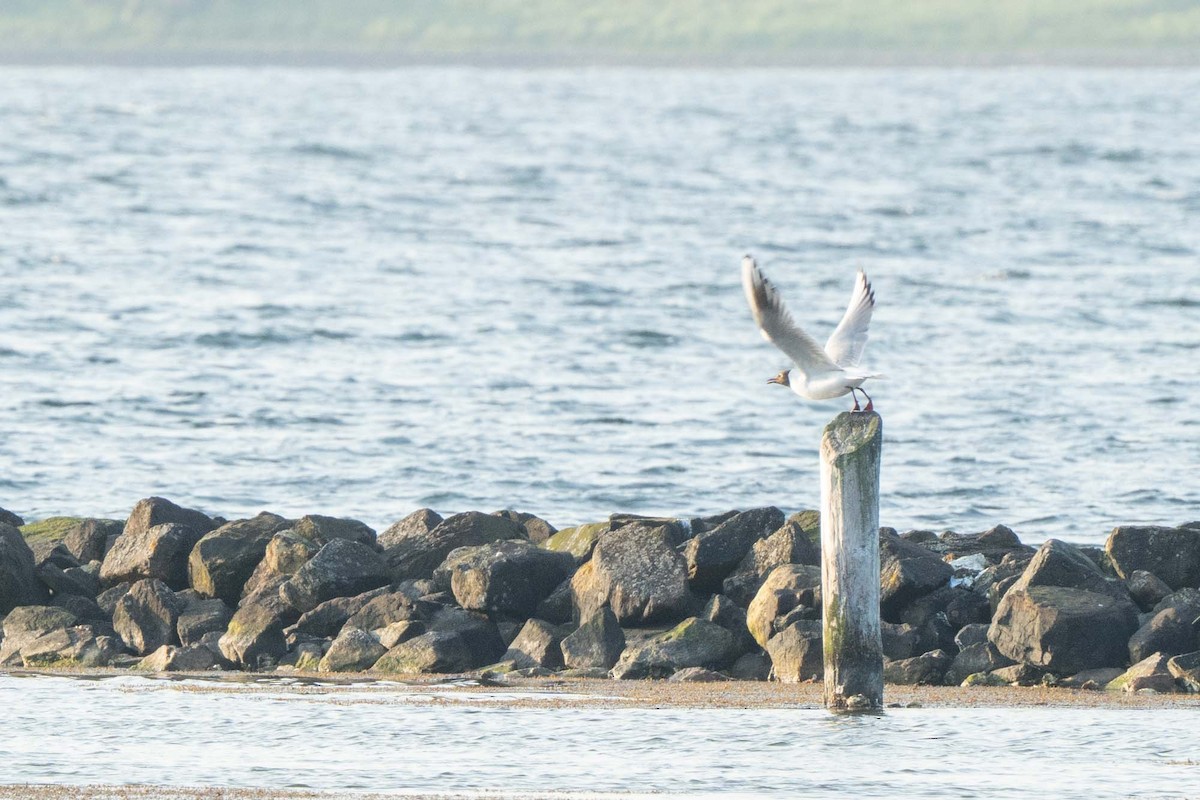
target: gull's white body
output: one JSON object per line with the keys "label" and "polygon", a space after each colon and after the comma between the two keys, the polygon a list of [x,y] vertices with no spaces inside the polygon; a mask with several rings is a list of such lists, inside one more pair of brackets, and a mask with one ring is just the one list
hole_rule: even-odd
{"label": "gull's white body", "polygon": [[874,293],[864,273],[859,270],[849,305],[841,321],[823,348],[810,336],[796,325],[774,286],[763,275],[752,258],[746,255],[742,264],[742,280],[745,293],[756,322],[763,336],[787,355],[794,363],[794,370],[800,376],[787,378],[786,385],[800,397],[810,400],[827,400],[845,395],[858,388],[868,379],[883,377],[860,368],[858,364],[868,337],[868,329],[874,306]]}

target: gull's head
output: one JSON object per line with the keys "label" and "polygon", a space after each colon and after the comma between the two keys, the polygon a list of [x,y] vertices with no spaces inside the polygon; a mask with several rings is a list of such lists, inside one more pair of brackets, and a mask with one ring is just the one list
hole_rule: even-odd
{"label": "gull's head", "polygon": [[769,384],[777,384],[785,386],[790,386],[789,374],[790,370],[785,369],[766,381]]}

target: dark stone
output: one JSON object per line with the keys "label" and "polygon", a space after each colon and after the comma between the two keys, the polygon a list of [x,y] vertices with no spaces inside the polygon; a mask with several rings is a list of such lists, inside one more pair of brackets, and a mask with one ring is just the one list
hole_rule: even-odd
{"label": "dark stone", "polygon": [[63,540],[63,545],[82,563],[93,561],[103,561],[110,545],[123,532],[124,522],[114,520],[89,518],[79,522],[68,531]]}
{"label": "dark stone", "polygon": [[1052,586],[1072,588],[1108,595],[1135,610],[1134,604],[1123,582],[1108,579],[1096,565],[1079,547],[1052,538],[1043,543],[1018,580],[1009,591],[1040,586]]}
{"label": "dark stone", "polygon": [[881,621],[881,632],[882,652],[885,657],[892,660],[900,660],[912,657],[920,653],[921,633],[917,627],[907,624],[895,624]]}
{"label": "dark stone", "polygon": [[823,649],[822,622],[813,620],[795,622],[767,641],[766,650],[772,662],[772,673],[775,680],[785,683],[797,683],[812,680],[820,680],[823,676]]}
{"label": "dark stone", "polygon": [[370,671],[378,673],[419,674],[426,673],[460,673],[470,671],[476,664],[463,634],[450,631],[431,631],[395,646],[376,661]]}
{"label": "dark stone", "polygon": [[943,684],[945,676],[952,663],[952,657],[942,650],[936,650],[911,658],[884,664],[883,673],[885,683],[896,685],[938,685]]}
{"label": "dark stone", "polygon": [[1126,580],[1126,586],[1134,600],[1142,611],[1147,611],[1151,609],[1158,603],[1171,594],[1172,588],[1152,573],[1142,570],[1134,570]]}
{"label": "dark stone", "polygon": [[1161,653],[1154,653],[1132,665],[1129,669],[1105,686],[1106,691],[1118,691],[1133,693],[1148,689],[1158,693],[1173,693],[1178,691],[1175,678],[1170,669],[1168,656]]}
{"label": "dark stone", "polygon": [[1025,686],[1031,686],[1040,684],[1047,674],[1046,670],[1027,663],[1018,663],[1013,665],[994,670],[988,674],[1001,682],[1012,685]]}
{"label": "dark stone", "polygon": [[709,516],[690,519],[688,523],[688,529],[694,536],[714,529],[724,522],[740,513],[737,509],[724,512]]}
{"label": "dark stone", "polygon": [[459,605],[465,609],[528,618],[536,612],[539,603],[547,597],[564,581],[571,577],[575,567],[574,559],[570,554],[545,550],[525,541],[500,541],[477,546],[460,548],[452,551],[435,573],[435,579],[444,588],[448,585]]}
{"label": "dark stone", "polygon": [[433,613],[427,623],[428,631],[435,632],[453,633],[460,635],[470,655],[470,665],[468,669],[495,663],[505,651],[506,646],[494,622],[485,615],[450,606],[442,608]]}
{"label": "dark stone", "polygon": [[732,633],[715,624],[692,616],[671,630],[653,637],[639,645],[628,645],[612,670],[612,676],[617,679],[656,678],[667,678],[679,670],[688,667],[702,667],[717,669],[729,666],[740,654]]}
{"label": "dark stone", "polygon": [[107,615],[111,619],[116,609],[117,604],[121,598],[128,592],[132,585],[131,583],[121,583],[102,592],[96,598],[96,602]]}
{"label": "dark stone", "polygon": [[0,508],[0,524],[6,525],[18,529],[25,525],[23,518],[13,512]]}
{"label": "dark stone", "polygon": [[1007,657],[1060,674],[1068,674],[1091,668],[1123,665],[1128,657],[1127,642],[1137,627],[1137,616],[1132,603],[1121,601],[1111,596],[1075,588],[1038,585],[1025,588],[1015,587],[1006,593],[989,630],[989,640]]}
{"label": "dark stone", "polygon": [[183,525],[202,535],[214,529],[217,525],[210,517],[199,511],[183,508],[161,497],[150,497],[139,501],[131,512],[124,526],[124,533],[143,533],[156,526],[171,523]]}
{"label": "dark stone", "polygon": [[342,539],[356,542],[374,548],[376,544],[376,531],[360,521],[346,518],[337,518],[320,515],[306,515],[295,522],[293,526],[295,533],[312,541],[320,546],[336,539]]}
{"label": "dark stone", "polygon": [[960,650],[965,649],[973,645],[983,643],[988,641],[987,635],[990,625],[987,623],[967,624],[959,630],[955,636],[955,644]]}
{"label": "dark stone", "polygon": [[1105,550],[1118,575],[1127,579],[1136,569],[1151,572],[1173,589],[1200,586],[1200,529],[1187,527],[1173,528],[1150,526],[1119,526],[1113,530],[1106,542]]}
{"label": "dark stone", "polygon": [[561,583],[544,599],[539,603],[535,612],[536,617],[555,624],[567,624],[573,620],[573,598],[571,586],[571,579],[568,578]]}
{"label": "dark stone", "polygon": [[882,532],[880,536],[881,586],[881,615],[884,620],[898,623],[900,611],[917,598],[947,584],[954,570],[936,554],[922,546],[906,541],[898,536]]}
{"label": "dark stone", "polygon": [[576,669],[600,668],[608,670],[616,663],[624,649],[626,643],[624,634],[615,615],[608,607],[602,607],[585,619],[576,631],[564,638],[561,643],[561,649],[565,666]]}
{"label": "dark stone", "polygon": [[52,601],[53,606],[65,609],[75,615],[80,622],[90,624],[98,630],[103,630],[106,634],[111,626],[112,614],[104,611],[94,599],[86,596],[65,594],[55,596]]}
{"label": "dark stone", "polygon": [[982,672],[991,672],[997,669],[1013,665],[1015,662],[998,651],[990,642],[983,642],[969,645],[957,653],[944,676],[944,683],[953,686],[961,685],[969,675]]}
{"label": "dark stone", "polygon": [[396,622],[424,620],[427,615],[422,603],[401,592],[385,592],[369,600],[346,620],[346,626],[368,631],[383,629]]}
{"label": "dark stone", "polygon": [[1154,606],[1152,612],[1157,613],[1170,608],[1176,609],[1182,618],[1193,620],[1200,616],[1200,589],[1184,588],[1171,593]]}
{"label": "dark stone", "polygon": [[216,657],[210,649],[200,644],[195,644],[188,646],[177,647],[164,645],[142,659],[133,669],[156,672],[202,672],[214,668],[218,662]]}
{"label": "dark stone", "polygon": [[314,540],[289,529],[275,533],[268,542],[264,555],[243,587],[242,597],[265,590],[269,584],[274,584],[276,590],[283,580],[293,575],[319,551],[319,546]]}
{"label": "dark stone", "polygon": [[188,563],[190,586],[206,597],[218,597],[231,606],[237,605],[244,586],[264,556],[268,544],[275,533],[288,527],[290,523],[282,517],[264,511],[253,518],[229,522],[203,536],[191,551]]}
{"label": "dark stone", "polygon": [[33,552],[19,531],[6,523],[0,522],[0,617],[16,607],[28,605],[39,605],[47,601],[49,596],[45,586],[37,578],[35,572],[36,563]]}
{"label": "dark stone", "polygon": [[424,623],[416,620],[401,620],[389,624],[381,630],[373,631],[372,634],[378,636],[380,644],[386,649],[390,649],[399,644],[423,634],[427,631]]}
{"label": "dark stone", "polygon": [[296,610],[272,593],[254,596],[255,602],[244,603],[236,610],[225,632],[219,639],[219,649],[227,660],[246,669],[256,670],[278,661],[287,651],[284,629],[297,619]]}
{"label": "dark stone", "polygon": [[719,625],[732,633],[739,650],[745,652],[756,650],[758,646],[748,628],[746,611],[729,598],[718,594],[711,597],[704,607],[700,616]]}
{"label": "dark stone", "polygon": [[384,556],[389,567],[393,581],[415,578],[428,578],[453,550],[462,547],[477,546],[496,541],[527,538],[524,528],[506,519],[478,512],[466,512],[446,519],[424,534],[416,525],[405,536],[396,538],[385,536],[385,541],[393,541],[384,551]]}
{"label": "dark stone", "polygon": [[740,605],[746,606],[753,598],[768,574],[776,567],[785,564],[802,564],[820,566],[820,551],[812,542],[809,535],[794,515],[784,525],[764,539],[754,542],[750,550],[730,576],[722,584],[724,593]]}
{"label": "dark stone", "polygon": [[769,679],[772,665],[770,657],[765,651],[746,654],[738,658],[727,671],[730,677],[736,680],[751,681],[765,681]]}
{"label": "dark stone", "polygon": [[120,652],[120,646],[114,638],[106,635],[98,635],[93,626],[81,625],[48,632],[21,647],[22,664],[27,668],[83,668],[108,666]]}
{"label": "dark stone", "polygon": [[615,513],[610,515],[609,524],[610,529],[615,531],[628,526],[646,528],[656,528],[660,527],[665,529],[673,547],[680,547],[691,534],[685,523],[676,518],[666,517],[657,517],[626,513]]}
{"label": "dark stone", "polygon": [[1171,658],[1168,662],[1168,669],[1179,685],[1191,694],[1200,693],[1200,650],[1191,653],[1181,654]]}
{"label": "dark stone", "polygon": [[213,632],[225,632],[235,611],[218,598],[207,599],[190,590],[176,594],[177,599],[183,604],[176,623],[176,631],[180,642],[184,647],[199,643],[206,634]]}
{"label": "dark stone", "polygon": [[784,524],[784,514],[776,507],[765,507],[742,512],[722,523],[710,531],[698,534],[686,542],[683,552],[687,565],[687,574],[690,585],[694,590],[702,592],[720,592],[723,580],[741,563],[756,542],[767,537]]}
{"label": "dark stone", "polygon": [[546,521],[532,514],[507,510],[494,512],[494,515],[508,520],[522,527],[525,531],[530,542],[539,545],[546,541],[557,532],[556,528]]}
{"label": "dark stone", "polygon": [[1128,649],[1131,663],[1137,663],[1156,653],[1161,653],[1168,657],[1193,651],[1200,647],[1196,630],[1193,626],[1193,619],[1183,618],[1178,608],[1168,608],[1156,614],[1128,639]]}
{"label": "dark stone", "polygon": [[986,598],[971,590],[958,586],[944,586],[913,601],[900,612],[900,622],[911,624],[919,628],[925,625],[938,614],[943,615],[948,624],[956,630],[966,625],[980,623],[988,623],[991,618],[991,608]]}
{"label": "dark stone", "polygon": [[390,526],[377,537],[377,544],[386,551],[406,539],[415,537],[419,538],[427,536],[435,527],[443,521],[442,517],[431,509],[423,508],[412,513]]}
{"label": "dark stone", "polygon": [[1101,689],[1125,672],[1122,668],[1110,667],[1085,670],[1060,680],[1057,685],[1065,688],[1086,689]]}
{"label": "dark stone", "polygon": [[988,564],[997,564],[1011,554],[1033,554],[1034,548],[1021,543],[1017,535],[1008,526],[998,525],[979,534],[959,534],[952,531],[947,531],[936,537],[920,542],[920,544],[945,559],[957,559],[978,554],[983,555]]}
{"label": "dark stone", "polygon": [[188,578],[187,567],[189,555],[203,533],[180,523],[164,523],[146,529],[126,526],[125,532],[118,536],[105,557],[100,572],[100,581],[105,587],[150,578],[160,580],[174,590],[181,590],[187,587]]}
{"label": "dark stone", "polygon": [[78,619],[74,614],[63,608],[39,605],[30,605],[13,608],[3,619],[3,636],[0,640],[0,666],[23,666],[22,651],[25,646],[44,635],[77,625]]}
{"label": "dark stone", "polygon": [[54,596],[71,595],[93,598],[99,593],[100,583],[96,576],[78,567],[63,569],[48,561],[36,566],[35,573],[38,579],[51,590]]}
{"label": "dark stone", "polygon": [[572,579],[572,589],[577,616],[582,619],[604,605],[608,605],[622,625],[639,625],[678,618],[687,611],[692,597],[688,590],[685,562],[672,545],[672,537],[666,526],[650,528],[630,524],[602,536],[596,545],[591,560],[578,569]]}
{"label": "dark stone", "polygon": [[760,647],[765,647],[769,639],[780,630],[779,620],[800,606],[816,610],[821,608],[821,569],[815,566],[786,564],[775,568],[766,579],[747,609],[747,627]]}
{"label": "dark stone", "polygon": [[36,566],[51,565],[60,569],[77,568],[82,566],[78,559],[74,557],[61,541],[40,541],[31,545],[34,555]]}
{"label": "dark stone", "polygon": [[318,668],[322,672],[356,672],[368,670],[388,651],[375,636],[361,629],[345,626],[321,659]]}
{"label": "dark stone", "polygon": [[564,664],[561,646],[562,636],[556,627],[542,620],[530,619],[525,624],[502,657],[503,661],[513,661],[517,669],[533,667],[544,667],[552,670],[562,668]]}
{"label": "dark stone", "polygon": [[369,546],[345,539],[334,539],[325,545],[285,583],[280,588],[280,597],[300,612],[310,611],[321,603],[336,597],[349,597],[389,584],[389,574],[383,557]]}
{"label": "dark stone", "polygon": [[330,638],[335,637],[350,617],[366,606],[372,600],[389,592],[386,586],[348,598],[335,598],[320,604],[302,615],[291,632],[301,637],[312,638]]}
{"label": "dark stone", "polygon": [[669,677],[667,682],[700,682],[704,683],[713,682],[726,682],[730,680],[730,677],[719,672],[699,667],[691,667],[680,670]]}
{"label": "dark stone", "polygon": [[139,655],[145,656],[164,645],[177,643],[176,626],[182,605],[168,586],[160,580],[151,578],[137,581],[117,603],[113,617],[113,628],[125,645]]}

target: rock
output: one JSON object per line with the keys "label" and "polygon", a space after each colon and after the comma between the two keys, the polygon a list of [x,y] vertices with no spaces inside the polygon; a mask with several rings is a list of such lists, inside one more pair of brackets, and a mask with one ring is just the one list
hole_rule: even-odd
{"label": "rock", "polygon": [[561,583],[544,599],[538,605],[534,616],[552,623],[560,625],[570,623],[573,618],[573,598],[570,577]]}
{"label": "rock", "polygon": [[577,630],[563,639],[560,646],[565,667],[576,669],[598,668],[608,670],[617,662],[626,645],[625,637],[616,617],[608,607],[601,607],[584,620]]}
{"label": "rock", "polygon": [[735,680],[752,681],[765,681],[769,679],[772,666],[770,656],[764,652],[748,653],[738,658],[726,672]]}
{"label": "rock", "polygon": [[25,525],[25,521],[21,517],[14,513],[0,507],[0,523],[18,529]]}
{"label": "rock", "polygon": [[1053,586],[1079,589],[1107,595],[1130,607],[1132,611],[1137,612],[1133,602],[1123,582],[1108,579],[1095,564],[1079,547],[1051,538],[1043,543],[1018,580],[1009,591],[1039,586]]}
{"label": "rock", "polygon": [[1061,680],[1058,685],[1065,688],[1088,689],[1100,689],[1125,672],[1122,668],[1111,668],[1100,668],[1082,671]]}
{"label": "rock", "polygon": [[1178,655],[1169,659],[1168,668],[1172,676],[1176,679],[1177,683],[1190,693],[1200,693],[1200,651]]}
{"label": "rock", "polygon": [[305,672],[314,672],[318,670],[320,662],[324,655],[322,644],[318,642],[303,642],[296,645],[294,649],[280,659],[278,667],[290,667],[296,671]]}
{"label": "rock", "polygon": [[354,596],[389,583],[389,575],[387,565],[382,556],[371,548],[360,543],[343,539],[335,539],[324,546],[285,583],[279,588],[280,598],[303,614],[331,598]]}
{"label": "rock", "polygon": [[506,646],[495,624],[483,614],[464,610],[456,607],[444,607],[434,612],[426,623],[430,632],[454,633],[461,636],[470,656],[470,665],[467,669],[495,663],[505,651]]}
{"label": "rock", "polygon": [[821,572],[819,567],[789,564],[777,567],[769,574],[750,604],[747,613],[747,627],[760,647],[765,647],[768,641],[780,628],[776,621],[800,606],[815,609],[821,608]]}
{"label": "rock", "polygon": [[1164,610],[1172,608],[1178,611],[1181,618],[1194,620],[1200,616],[1200,589],[1186,588],[1173,592],[1164,598],[1152,608],[1152,613],[1156,614]]}
{"label": "rock", "polygon": [[767,537],[753,543],[750,550],[729,577],[722,582],[723,592],[740,605],[745,606],[752,600],[768,574],[776,567],[785,564],[803,564],[820,567],[820,549],[813,545],[808,533],[794,515],[784,525]]}
{"label": "rock", "polygon": [[930,620],[939,615],[943,616],[948,624],[956,631],[966,625],[990,622],[991,614],[990,605],[985,597],[975,592],[960,586],[944,586],[924,596],[917,598],[899,612],[899,621],[919,627],[925,626]]}
{"label": "rock", "polygon": [[97,634],[92,626],[82,625],[48,632],[21,647],[22,664],[27,668],[84,668],[108,666],[120,652],[120,646],[113,637]]}
{"label": "rock", "polygon": [[1164,582],[1151,573],[1144,570],[1134,570],[1126,580],[1126,585],[1131,595],[1142,611],[1147,611],[1171,594],[1171,588]]}
{"label": "rock", "polygon": [[1165,655],[1158,652],[1135,663],[1121,675],[1105,686],[1105,691],[1133,693],[1145,689],[1151,689],[1159,693],[1171,693],[1177,691],[1175,678],[1168,666],[1169,658]]}
{"label": "rock", "polygon": [[398,581],[413,578],[428,578],[453,550],[463,547],[484,545],[496,541],[527,538],[524,528],[506,519],[478,512],[468,512],[447,518],[431,530],[422,534],[416,526],[408,535],[398,538],[384,550],[384,557],[391,572],[391,580]]}
{"label": "rock", "polygon": [[733,634],[739,650],[745,652],[758,649],[758,645],[748,629],[746,612],[731,599],[723,595],[718,594],[711,597],[705,606],[700,616],[705,619],[721,626]]}
{"label": "rock", "polygon": [[980,672],[968,675],[960,685],[963,687],[971,687],[984,686],[993,687],[1006,686],[1009,684],[1003,678],[993,674]]}
{"label": "rock", "polygon": [[217,660],[211,650],[199,643],[188,646],[178,647],[163,645],[139,661],[133,669],[156,672],[201,672],[210,670],[217,666]]}
{"label": "rock", "polygon": [[820,680],[823,676],[823,649],[822,622],[814,620],[802,620],[789,625],[769,640],[766,645],[766,650],[771,660],[774,679],[784,683],[797,683],[812,680]]}
{"label": "rock", "polygon": [[983,643],[988,641],[987,635],[990,625],[987,623],[977,623],[963,626],[956,634],[954,639],[956,647],[960,650],[965,649],[973,645]]}
{"label": "rock", "polygon": [[435,573],[435,580],[444,586],[448,584],[460,606],[465,609],[524,618],[528,618],[536,612],[539,603],[547,597],[564,581],[571,577],[575,567],[574,560],[569,554],[545,550],[525,541],[500,541],[477,546],[460,548],[451,552]]}
{"label": "rock", "polygon": [[989,675],[1009,685],[1028,686],[1036,685],[1042,682],[1046,675],[1046,671],[1030,664],[1020,663],[994,670]]}
{"label": "rock", "polygon": [[238,608],[231,619],[226,631],[219,639],[219,649],[223,656],[231,662],[247,669],[256,670],[281,658],[287,650],[283,629],[295,618],[295,610],[276,596],[262,596],[259,602],[245,604]]}
{"label": "rock", "polygon": [[3,619],[3,636],[0,640],[0,666],[23,666],[21,655],[22,648],[45,634],[75,626],[78,621],[77,617],[65,609],[50,606],[32,605],[13,608]]}
{"label": "rock", "polygon": [[1112,532],[1105,543],[1105,551],[1119,576],[1128,579],[1136,569],[1151,572],[1173,589],[1200,586],[1200,529],[1187,527],[1173,528],[1150,526],[1118,526]]}
{"label": "rock", "polygon": [[54,596],[75,595],[90,598],[96,597],[100,589],[98,577],[78,567],[63,569],[46,560],[35,568],[35,575],[45,586],[49,588]]}
{"label": "rock", "polygon": [[750,510],[736,515],[711,530],[694,536],[686,542],[683,552],[687,565],[688,582],[694,590],[708,593],[721,591],[724,579],[741,563],[756,542],[767,537],[784,524],[784,515],[777,507],[768,507]]}
{"label": "rock", "polygon": [[320,604],[313,609],[303,614],[292,630],[296,636],[311,638],[330,638],[335,637],[347,621],[356,613],[366,606],[372,600],[389,592],[386,586],[348,598],[335,598]]}
{"label": "rock", "polygon": [[542,544],[557,532],[556,528],[546,521],[532,514],[507,510],[494,512],[494,515],[508,520],[523,528],[529,541],[537,545]]}
{"label": "rock", "polygon": [[1124,664],[1128,654],[1126,644],[1137,626],[1137,617],[1132,603],[1119,601],[1111,596],[1074,588],[1038,585],[1023,589],[1015,586],[1006,593],[989,630],[988,639],[1007,657],[1061,674],[1069,674],[1086,669]]}
{"label": "rock", "polygon": [[343,518],[337,518],[319,515],[306,515],[295,522],[293,526],[295,533],[312,541],[319,547],[335,539],[342,539],[356,542],[374,548],[376,544],[376,531],[358,520]]}
{"label": "rock", "polygon": [[896,685],[940,685],[944,683],[945,677],[953,661],[952,657],[942,650],[935,650],[912,658],[890,662],[884,665],[883,673],[885,683]]}
{"label": "rock", "polygon": [[714,671],[699,667],[691,667],[680,670],[669,677],[668,682],[726,682],[730,680],[728,676]]}
{"label": "rock", "polygon": [[346,620],[346,626],[368,631],[374,631],[385,628],[397,622],[410,621],[423,621],[427,615],[423,603],[414,600],[402,592],[384,591],[369,600]]}
{"label": "rock", "polygon": [[587,524],[565,529],[559,531],[542,543],[543,548],[554,551],[570,553],[575,559],[577,564],[581,564],[590,559],[596,543],[602,535],[612,531],[612,524],[608,522]]}
{"label": "rock", "polygon": [[960,685],[972,674],[982,672],[991,672],[997,669],[1013,665],[1015,662],[998,651],[990,642],[985,641],[980,643],[969,645],[953,657],[953,661],[945,671],[944,678],[944,684],[954,686]]}
{"label": "rock", "polygon": [[235,611],[218,598],[207,599],[190,590],[175,595],[182,605],[176,624],[176,630],[180,643],[185,647],[199,643],[206,634],[213,632],[225,632]]}
{"label": "rock", "polygon": [[319,662],[318,670],[322,672],[356,672],[368,670],[388,651],[375,636],[363,630],[346,626],[341,632]]}
{"label": "rock", "polygon": [[881,621],[881,632],[882,652],[885,657],[892,660],[900,660],[913,657],[925,651],[919,649],[922,640],[921,631],[915,626],[908,624],[895,624]]}
{"label": "rock", "polygon": [[1020,553],[1007,555],[1000,563],[987,568],[976,575],[970,588],[980,594],[987,596],[992,609],[993,614],[1004,594],[1021,576],[1033,558],[1033,554]]}
{"label": "rock", "polygon": [[181,608],[175,595],[166,584],[159,580],[150,578],[137,581],[117,603],[113,618],[114,629],[125,645],[139,655],[145,656],[163,645],[177,643],[176,626]]}
{"label": "rock", "polygon": [[424,508],[412,513],[390,526],[377,537],[377,544],[386,551],[403,540],[412,537],[424,537],[444,520],[440,515],[430,509]]}
{"label": "rock", "polygon": [[111,633],[111,627],[112,613],[107,613],[91,598],[78,595],[56,595],[51,602],[52,606],[62,608],[74,614],[81,623],[91,624],[98,631],[102,629],[104,633]]}
{"label": "rock", "polygon": [[126,526],[126,531],[117,537],[102,564],[99,577],[103,586],[108,587],[124,582],[132,583],[144,579],[157,579],[176,591],[187,587],[188,576],[187,567],[190,553],[203,533],[180,523],[165,523],[148,528]]}
{"label": "rock", "polygon": [[88,518],[80,521],[68,531],[63,540],[64,546],[82,563],[93,561],[103,561],[110,545],[121,534],[124,527],[123,521]]}
{"label": "rock", "polygon": [[673,547],[679,548],[692,533],[688,529],[685,523],[678,519],[671,517],[649,516],[627,513],[615,513],[610,515],[609,520],[611,530],[615,531],[624,527],[661,528],[665,529]]}
{"label": "rock", "polygon": [[277,587],[279,583],[278,579],[292,576],[319,551],[319,546],[312,538],[308,538],[292,530],[283,530],[274,534],[268,543],[263,557],[241,591],[243,597],[262,590],[270,583],[275,582]]}
{"label": "rock", "polygon": [[0,522],[0,616],[6,614],[16,607],[42,604],[49,598],[45,587],[35,576],[35,561],[33,552],[20,532],[10,525]]}
{"label": "rock", "polygon": [[150,497],[139,501],[131,512],[124,526],[124,533],[143,533],[156,526],[173,523],[185,526],[202,535],[214,529],[217,525],[211,518],[199,511],[183,508],[161,497]]}
{"label": "rock", "polygon": [[561,647],[562,637],[556,627],[542,620],[530,619],[524,625],[503,656],[502,660],[512,660],[518,669],[533,667],[544,667],[550,669],[559,669],[565,666]]}
{"label": "rock", "polygon": [[378,636],[380,644],[386,649],[391,649],[397,645],[422,634],[426,632],[425,623],[414,620],[402,620],[394,622],[375,632]]}
{"label": "rock", "polygon": [[622,625],[639,625],[678,618],[688,610],[692,598],[687,586],[686,563],[672,545],[672,535],[667,526],[649,528],[631,524],[606,534],[597,544],[591,560],[577,570],[572,579],[572,589],[575,607],[580,620],[607,604]]}
{"label": "rock", "polygon": [[116,609],[117,604],[121,598],[128,592],[132,585],[131,583],[121,583],[106,590],[100,593],[96,598],[97,605],[105,612],[109,619],[111,619]]}
{"label": "rock", "polygon": [[947,561],[981,554],[989,565],[998,563],[1011,554],[1033,554],[1034,548],[1023,544],[1012,530],[1004,525],[998,525],[979,534],[959,534],[952,531],[946,531],[939,536],[922,542],[922,546],[937,554]]}
{"label": "rock", "polygon": [[275,533],[288,527],[288,521],[277,515],[264,512],[253,518],[229,522],[206,534],[197,542],[190,555],[188,563],[190,586],[206,597],[218,597],[231,606],[237,605],[244,586],[265,554],[267,546]]}
{"label": "rock", "polygon": [[377,673],[419,674],[426,673],[460,673],[468,671],[474,667],[471,651],[461,634],[448,631],[431,631],[393,647],[378,659],[370,671]]}
{"label": "rock", "polygon": [[890,622],[898,622],[900,610],[917,598],[947,584],[954,570],[933,552],[919,545],[908,542],[896,535],[881,531],[880,537],[881,585],[881,614],[883,619]]}
{"label": "rock", "polygon": [[671,630],[653,637],[640,645],[628,646],[612,670],[612,676],[617,679],[654,678],[666,678],[685,667],[702,667],[717,669],[729,666],[741,654],[731,633],[715,623],[693,617],[682,622]]}
{"label": "rock", "polygon": [[1168,608],[1157,613],[1145,624],[1138,629],[1128,640],[1128,649],[1131,663],[1136,664],[1157,653],[1169,657],[1193,651],[1200,647],[1196,630],[1193,626],[1192,619],[1182,617],[1178,608]]}

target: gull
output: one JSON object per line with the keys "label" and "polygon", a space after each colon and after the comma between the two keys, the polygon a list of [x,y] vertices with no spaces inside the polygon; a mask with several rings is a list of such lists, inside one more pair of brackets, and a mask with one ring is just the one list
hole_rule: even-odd
{"label": "gull", "polygon": [[[884,377],[857,366],[868,338],[868,328],[874,307],[874,292],[864,272],[859,270],[847,310],[823,348],[808,334],[796,325],[774,285],[762,274],[753,258],[747,254],[742,260],[742,281],[744,290],[756,323],[765,339],[773,344],[792,360],[799,379],[790,378],[791,369],[784,369],[766,383],[787,386],[796,394],[808,400],[827,400],[851,393],[854,400],[854,411],[873,411],[873,402],[860,385],[868,379]],[[866,409],[860,409],[856,392],[861,392],[867,400]]]}

